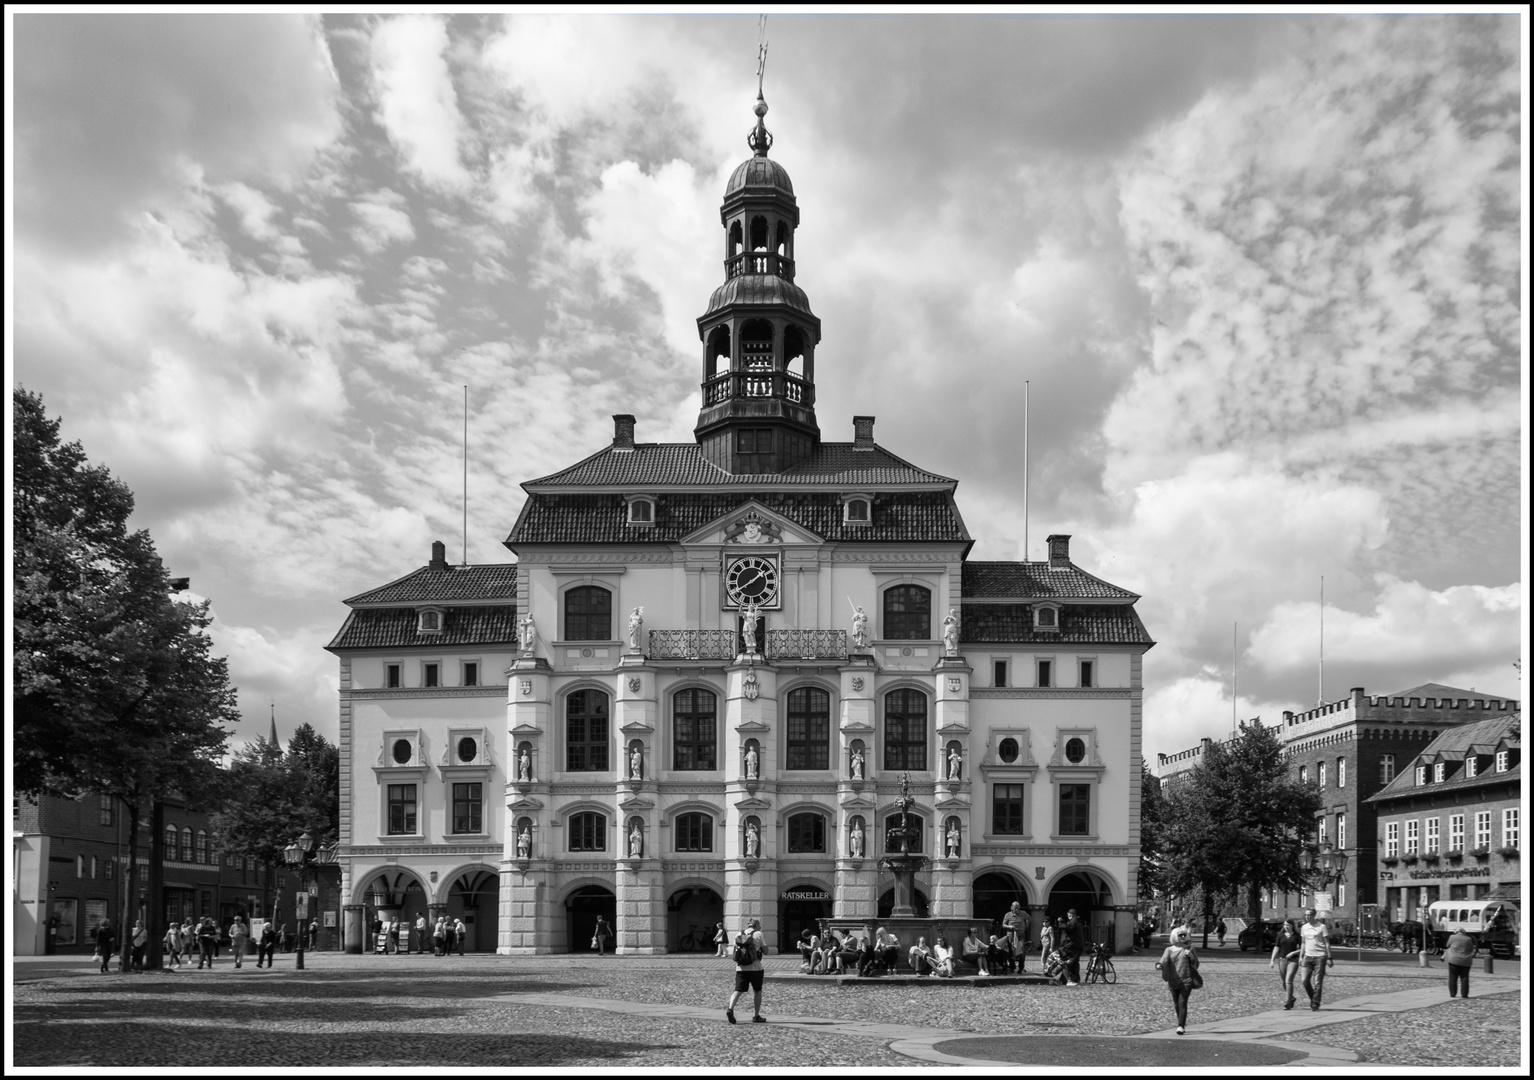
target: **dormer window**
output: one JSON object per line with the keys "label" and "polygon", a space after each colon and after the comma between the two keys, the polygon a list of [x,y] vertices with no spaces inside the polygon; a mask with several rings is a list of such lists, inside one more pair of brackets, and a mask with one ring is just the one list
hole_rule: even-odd
{"label": "dormer window", "polygon": [[1426,784],[1426,774],[1427,770],[1425,765],[1419,765],[1415,767],[1415,786],[1422,786]]}
{"label": "dormer window", "polygon": [[633,496],[628,498],[627,507],[628,512],[627,523],[632,526],[647,527],[653,526],[655,519],[655,504],[652,498],[645,496]]}
{"label": "dormer window", "polygon": [[426,608],[418,610],[418,632],[425,634],[440,634],[442,630],[442,610],[437,608]]}
{"label": "dormer window", "polygon": [[1433,765],[1433,781],[1436,783],[1444,782],[1446,767],[1444,763],[1440,762]]}
{"label": "dormer window", "polygon": [[1495,755],[1495,771],[1499,773],[1505,772],[1509,770],[1509,752],[1506,750],[1498,750]]}
{"label": "dormer window", "polygon": [[1035,629],[1047,631],[1059,631],[1059,615],[1058,608],[1053,605],[1037,605],[1034,610],[1034,621]]}
{"label": "dormer window", "polygon": [[1464,763],[1464,776],[1468,778],[1476,777],[1478,769],[1476,756],[1472,754],[1466,757]]}
{"label": "dormer window", "polygon": [[844,524],[852,526],[865,526],[871,524],[871,500],[867,495],[859,494],[851,494],[843,497],[844,515]]}

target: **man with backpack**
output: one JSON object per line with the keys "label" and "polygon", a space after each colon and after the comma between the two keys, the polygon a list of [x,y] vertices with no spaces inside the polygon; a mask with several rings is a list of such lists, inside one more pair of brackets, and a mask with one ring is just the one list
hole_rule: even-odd
{"label": "man with backpack", "polygon": [[761,1005],[764,971],[762,960],[766,947],[759,919],[751,919],[745,932],[736,938],[732,956],[736,966],[734,993],[730,996],[726,1011],[726,1018],[731,1025],[737,1023],[733,1008],[748,988],[753,991],[754,1023],[766,1023],[765,1017],[761,1013]]}

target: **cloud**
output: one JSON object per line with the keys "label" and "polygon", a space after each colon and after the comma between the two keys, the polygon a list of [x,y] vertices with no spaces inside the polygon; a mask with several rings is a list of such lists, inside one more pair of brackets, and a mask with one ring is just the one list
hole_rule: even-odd
{"label": "cloud", "polygon": [[350,231],[355,243],[368,254],[377,254],[392,244],[415,240],[416,234],[404,197],[391,190],[385,189],[369,194],[351,204],[351,211],[363,223]]}
{"label": "cloud", "polygon": [[459,148],[465,133],[446,55],[449,42],[446,22],[436,16],[414,14],[384,18],[377,26],[370,41],[379,120],[410,169],[430,185],[450,191],[465,189],[473,180],[460,158]]}

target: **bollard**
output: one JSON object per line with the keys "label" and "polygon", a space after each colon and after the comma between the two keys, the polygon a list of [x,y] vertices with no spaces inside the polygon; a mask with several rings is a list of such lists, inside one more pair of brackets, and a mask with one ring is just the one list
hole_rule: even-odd
{"label": "bollard", "polygon": [[1493,956],[1489,953],[1483,957],[1483,971],[1486,975],[1494,973]]}
{"label": "bollard", "polygon": [[1423,968],[1429,967],[1429,955],[1430,955],[1426,949],[1418,951],[1419,966]]}

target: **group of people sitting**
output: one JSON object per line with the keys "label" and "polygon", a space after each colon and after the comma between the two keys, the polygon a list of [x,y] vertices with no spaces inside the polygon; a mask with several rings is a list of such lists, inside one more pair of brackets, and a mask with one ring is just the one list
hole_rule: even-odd
{"label": "group of people sitting", "polygon": [[[883,927],[869,925],[860,936],[856,931],[830,930],[824,938],[808,928],[802,931],[797,947],[802,959],[801,972],[814,975],[855,973],[860,976],[896,971],[902,950],[898,937]],[[1006,931],[984,937],[978,928],[972,928],[957,950],[940,934],[930,946],[925,935],[905,951],[910,967],[918,977],[954,977],[956,962],[972,966],[983,976],[1011,974],[1026,971],[1027,941],[1020,934]]]}

